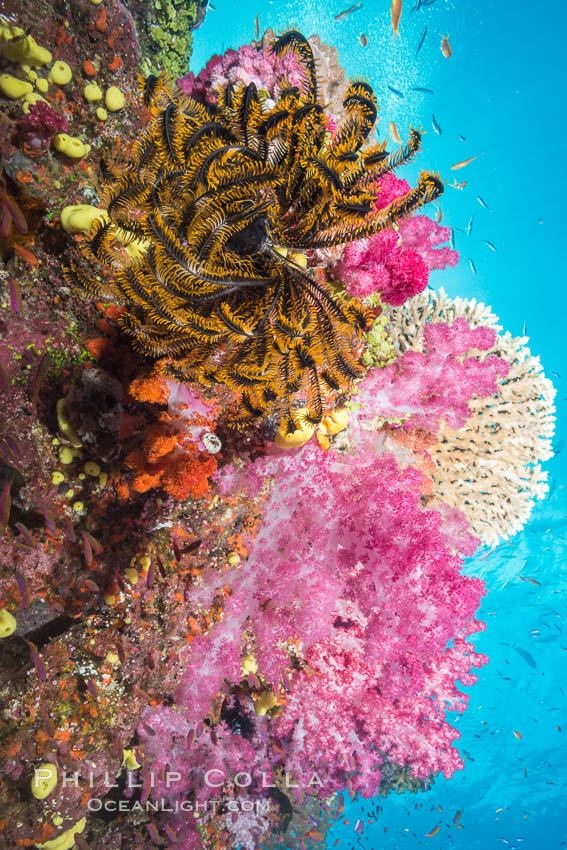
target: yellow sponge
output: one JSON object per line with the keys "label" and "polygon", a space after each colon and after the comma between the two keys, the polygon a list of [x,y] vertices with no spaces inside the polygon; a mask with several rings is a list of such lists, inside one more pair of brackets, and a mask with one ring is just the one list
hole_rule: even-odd
{"label": "yellow sponge", "polygon": [[42,66],[51,62],[52,56],[50,52],[36,43],[32,36],[25,36],[23,29],[7,22],[0,24],[0,42],[2,45],[0,48],[0,55],[8,60],[36,67]]}
{"label": "yellow sponge", "polygon": [[118,87],[114,86],[111,86],[106,90],[105,101],[106,108],[111,112],[116,112],[123,108],[125,104],[125,97]]}
{"label": "yellow sponge", "polygon": [[96,82],[86,84],[83,91],[85,99],[89,102],[95,102],[101,100],[103,96],[103,92],[102,91]]}
{"label": "yellow sponge", "polygon": [[74,846],[76,834],[84,831],[86,824],[86,818],[83,817],[73,826],[58,836],[43,843],[36,843],[36,847],[40,850],[69,850]]}
{"label": "yellow sponge", "polygon": [[[292,432],[286,433],[284,426],[281,426],[276,435],[275,442],[278,447],[285,449],[295,449],[304,445],[312,438],[317,426],[313,424],[305,422]],[[299,413],[304,412],[305,408],[295,412]]]}
{"label": "yellow sponge", "polygon": [[106,221],[109,217],[106,211],[90,205],[82,204],[76,205],[68,205],[62,211],[60,217],[61,225],[65,231],[70,233],[89,232],[95,220],[99,219]]}
{"label": "yellow sponge", "polygon": [[32,795],[37,799],[43,800],[47,798],[55,788],[57,784],[58,778],[57,768],[55,764],[51,763],[42,763],[39,767],[34,769],[34,775],[32,779],[31,786]]}
{"label": "yellow sponge", "polygon": [[64,133],[59,133],[53,139],[53,144],[58,151],[73,159],[79,159],[85,156],[90,152],[91,146],[82,142],[78,138],[71,137]]}
{"label": "yellow sponge", "polygon": [[37,92],[32,92],[25,95],[23,101],[22,108],[24,113],[28,114],[30,110],[30,106],[40,101],[47,102],[45,98]]}
{"label": "yellow sponge", "polygon": [[8,74],[5,73],[0,76],[0,91],[7,97],[11,99],[20,99],[25,95],[33,91],[32,83],[18,79]]}
{"label": "yellow sponge", "polygon": [[0,638],[7,638],[16,630],[17,622],[14,616],[4,608],[0,610]]}
{"label": "yellow sponge", "polygon": [[70,67],[66,62],[59,60],[53,64],[48,76],[48,80],[62,86],[66,85],[72,80],[72,72]]}

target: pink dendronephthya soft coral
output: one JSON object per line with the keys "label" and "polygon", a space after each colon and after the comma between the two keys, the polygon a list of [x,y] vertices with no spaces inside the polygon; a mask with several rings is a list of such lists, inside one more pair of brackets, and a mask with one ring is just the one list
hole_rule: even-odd
{"label": "pink dendronephthya soft coral", "polygon": [[388,420],[404,419],[409,426],[423,428],[432,433],[436,433],[442,420],[452,428],[462,427],[472,413],[468,404],[473,397],[488,397],[496,393],[498,379],[506,376],[509,367],[505,361],[496,356],[489,356],[483,362],[473,355],[475,349],[486,351],[494,345],[495,331],[485,327],[470,329],[466,321],[460,317],[451,326],[441,323],[427,325],[424,331],[424,352],[407,351],[384,369],[374,369],[359,383],[357,400],[362,402],[369,416],[378,415]]}
{"label": "pink dendronephthya soft coral", "polygon": [[[332,269],[333,276],[344,284],[351,296],[362,298],[378,291],[383,302],[397,306],[402,304],[410,297],[419,293],[427,286],[430,270],[455,266],[458,260],[458,253],[447,247],[435,248],[449,239],[451,229],[441,227],[426,216],[416,216],[400,223],[398,231],[386,230],[362,241],[347,244],[340,260]],[[379,182],[380,192],[375,208],[381,209],[411,189],[408,183],[388,174]]]}
{"label": "pink dendronephthya soft coral", "polygon": [[221,56],[215,54],[197,76],[191,72],[176,82],[182,91],[196,99],[214,103],[216,89],[232,84],[248,85],[253,82],[258,88],[266,90],[271,98],[277,96],[282,85],[302,85],[302,77],[297,60],[291,51],[282,56],[276,56],[267,48],[256,48],[251,45],[243,45],[237,50],[231,49]]}

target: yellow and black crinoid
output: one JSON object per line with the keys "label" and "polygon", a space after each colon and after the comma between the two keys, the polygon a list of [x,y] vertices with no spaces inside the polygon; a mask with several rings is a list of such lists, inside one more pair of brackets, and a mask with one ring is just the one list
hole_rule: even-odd
{"label": "yellow and black crinoid", "polygon": [[[297,56],[303,79],[301,87],[284,87],[275,106],[268,106],[254,84],[220,89],[215,106],[203,105],[177,91],[164,76],[144,81],[144,99],[152,117],[134,146],[131,162],[125,167],[101,165],[109,220],[99,223],[83,246],[85,255],[108,266],[109,285],[96,284],[94,276],[74,264],[73,275],[90,293],[112,293],[128,306],[120,322],[138,350],[159,360],[163,373],[181,380],[223,383],[239,393],[242,425],[277,411],[285,429],[296,429],[294,396],[302,401],[302,423],[320,423],[335,392],[346,389],[363,370],[354,352],[358,333],[370,319],[363,306],[339,298],[305,268],[303,252],[360,239],[382,230],[443,193],[442,180],[431,172],[422,172],[417,187],[378,212],[373,209],[379,179],[419,150],[421,134],[412,129],[407,145],[390,156],[384,144],[363,148],[378,116],[374,93],[367,81],[351,80],[344,101],[344,118],[332,138],[318,96],[315,63],[309,42],[293,29],[274,41],[271,52],[281,55],[290,50]],[[129,240],[137,250],[123,249]]]}

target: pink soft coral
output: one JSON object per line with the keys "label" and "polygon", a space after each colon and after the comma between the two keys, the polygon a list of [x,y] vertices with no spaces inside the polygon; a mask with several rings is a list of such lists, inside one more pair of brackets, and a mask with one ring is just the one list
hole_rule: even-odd
{"label": "pink soft coral", "polygon": [[19,121],[18,130],[21,141],[39,153],[47,147],[52,137],[61,132],[65,132],[69,129],[67,119],[46,102],[39,100],[31,105],[27,114],[23,115]]}
{"label": "pink soft coral", "polygon": [[187,94],[198,100],[206,102],[214,102],[216,89],[232,84],[248,85],[253,82],[258,88],[268,91],[270,97],[277,98],[280,87],[285,81],[285,85],[296,85],[302,88],[302,76],[297,60],[290,51],[283,56],[276,56],[267,48],[256,48],[251,45],[243,45],[237,50],[230,49],[222,56],[214,55],[197,76],[190,73],[177,81],[179,88]]}
{"label": "pink soft coral", "polygon": [[[363,298],[377,291],[384,302],[396,306],[403,304],[406,300],[422,291],[428,285],[429,271],[456,265],[459,254],[447,247],[439,249],[434,247],[448,240],[450,233],[449,228],[442,228],[426,216],[417,216],[401,223],[397,231],[388,230],[356,243],[347,244],[340,260],[332,269],[333,276],[343,282],[351,296]],[[387,174],[374,188],[379,190],[374,209],[380,210],[410,190],[409,183]]]}
{"label": "pink soft coral", "polygon": [[[436,434],[442,419],[452,428],[462,427],[471,415],[469,403],[473,397],[488,397],[496,393],[498,380],[506,376],[509,366],[501,358],[490,356],[483,360],[475,356],[475,350],[489,350],[494,343],[495,331],[484,327],[470,329],[466,321],[460,317],[450,326],[444,323],[427,325],[424,332],[424,352],[407,351],[391,365],[383,369],[374,369],[360,382],[358,398],[364,405],[367,417],[371,418],[377,414],[386,419],[405,419],[408,427],[419,427]],[[471,351],[471,356],[464,356]]]}

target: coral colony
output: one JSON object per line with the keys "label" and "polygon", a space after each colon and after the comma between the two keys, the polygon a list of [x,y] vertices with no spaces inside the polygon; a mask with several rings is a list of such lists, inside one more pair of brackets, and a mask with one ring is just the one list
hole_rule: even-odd
{"label": "coral colony", "polygon": [[[466,687],[488,658],[476,652],[472,636],[485,628],[476,618],[485,585],[464,570],[464,558],[520,529],[548,487],[540,463],[551,456],[555,392],[523,339],[504,334],[488,307],[427,289],[429,271],[458,263],[446,229],[418,210],[443,192],[441,177],[425,170],[413,188],[395,171],[421,148],[419,130],[397,151],[374,139],[378,103],[368,81],[346,80],[336,50],[293,29],[212,58],[204,70],[173,82],[148,48],[169,41],[141,5],[133,17],[119,2],[82,1],[47,12],[41,37],[26,28],[34,13],[25,1],[0,21],[2,326],[0,372],[3,400],[0,421],[0,647],[4,666],[0,827],[11,847],[65,848],[307,848],[323,846],[328,827],[343,817],[345,799],[419,791],[463,768],[451,715],[467,709]],[[202,4],[188,4],[188,16],[175,21],[170,72],[186,65],[187,30],[202,17]]]}

